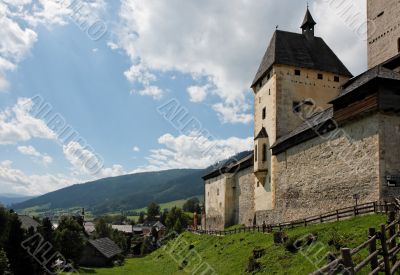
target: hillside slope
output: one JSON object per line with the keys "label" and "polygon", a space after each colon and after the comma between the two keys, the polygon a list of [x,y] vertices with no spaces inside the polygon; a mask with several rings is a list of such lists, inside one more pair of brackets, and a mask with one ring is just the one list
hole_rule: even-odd
{"label": "hillside slope", "polygon": [[102,213],[119,210],[128,210],[143,207],[153,201],[161,203],[203,194],[204,187],[201,177],[207,170],[184,169],[155,172],[141,173],[97,180],[83,184],[78,184],[58,190],[12,206],[16,210],[45,205],[50,209],[66,209],[74,207],[84,207],[96,213]]}
{"label": "hillside slope", "polygon": [[[115,275],[130,274],[200,274],[208,266],[215,270],[215,273],[210,272],[205,274],[217,274],[223,275],[244,274],[308,274],[327,263],[326,256],[329,251],[339,256],[340,246],[353,248],[367,240],[369,226],[378,228],[379,224],[386,222],[386,215],[371,215],[359,217],[349,220],[297,228],[286,231],[290,240],[298,240],[312,233],[317,239],[311,246],[305,245],[302,251],[289,251],[285,245],[274,245],[272,234],[252,233],[245,233],[222,236],[215,236],[197,235],[190,233],[185,233],[164,247],[144,258],[128,259],[123,267],[92,269],[80,269],[81,274]],[[253,273],[246,273],[245,271],[254,249],[264,249],[263,256],[255,261],[259,268]],[[355,258],[355,262],[360,262],[367,254],[367,249],[360,252],[361,257]],[[193,272],[199,266],[198,272]]]}

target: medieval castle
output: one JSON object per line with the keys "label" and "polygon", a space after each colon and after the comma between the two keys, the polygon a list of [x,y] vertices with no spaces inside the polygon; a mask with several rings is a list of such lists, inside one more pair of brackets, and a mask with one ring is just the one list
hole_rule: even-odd
{"label": "medieval castle", "polygon": [[205,220],[203,225],[207,229],[220,229],[235,224],[249,225],[290,221],[316,215],[342,207],[353,206],[355,195],[360,203],[384,200],[400,195],[400,16],[400,4],[398,0],[368,0],[368,70],[355,78],[323,40],[314,35],[315,22],[308,9],[301,27],[303,33],[294,33],[277,30],[273,36],[251,86],[254,93],[254,149],[253,153],[231,165],[227,165],[204,176],[205,186]]}

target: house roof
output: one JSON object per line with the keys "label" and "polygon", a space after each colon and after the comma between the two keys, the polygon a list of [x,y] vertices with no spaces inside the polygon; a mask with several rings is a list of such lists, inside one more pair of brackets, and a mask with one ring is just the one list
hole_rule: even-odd
{"label": "house roof", "polygon": [[122,251],[118,246],[118,245],[108,238],[100,238],[102,239],[90,240],[88,241],[93,247],[108,259],[109,259],[121,253],[122,253]]}
{"label": "house roof", "polygon": [[38,228],[40,225],[38,222],[31,217],[26,215],[18,215],[18,217],[21,223],[21,227],[26,230],[27,230],[31,227],[33,227],[34,230],[37,230],[37,226]]}
{"label": "house roof", "polygon": [[370,69],[363,73],[358,76],[351,79],[343,85],[340,94],[329,103],[334,103],[337,99],[341,98],[346,95],[349,94],[375,79],[382,79],[389,80],[400,81],[400,74],[394,71],[384,67],[383,65],[379,65]]}
{"label": "house roof", "polygon": [[112,228],[125,233],[132,233],[133,231],[133,226],[131,225],[111,225]]}
{"label": "house roof", "polygon": [[242,158],[236,161],[231,162],[227,162],[226,165],[224,165],[218,168],[203,176],[203,180],[206,180],[217,177],[226,173],[235,173],[245,169],[254,165],[254,155],[253,150],[246,155]]}
{"label": "house roof", "polygon": [[256,74],[251,86],[254,87],[257,82],[271,69],[272,65],[278,64],[294,66],[295,67],[312,69],[329,72],[340,75],[352,77],[352,75],[349,71],[336,55],[329,47],[322,38],[316,37],[313,39],[308,39],[302,34],[276,30],[273,36]]}
{"label": "house roof", "polygon": [[332,107],[323,111],[316,113],[288,134],[278,138],[271,148],[274,155],[286,149],[303,142],[318,135],[322,128],[321,126],[333,119],[333,109]]}

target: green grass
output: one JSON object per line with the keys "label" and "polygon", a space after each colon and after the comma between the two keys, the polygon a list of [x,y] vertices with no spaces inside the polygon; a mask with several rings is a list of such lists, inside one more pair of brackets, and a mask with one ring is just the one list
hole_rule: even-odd
{"label": "green grass", "polygon": [[[272,234],[252,233],[244,233],[220,237],[216,236],[202,236],[186,233],[159,250],[144,258],[128,259],[123,267],[92,269],[82,269],[81,274],[97,274],[102,275],[121,274],[191,274],[190,270],[196,265],[195,257],[213,268],[217,274],[243,274],[253,250],[257,248],[265,249],[265,255],[256,261],[261,264],[261,269],[255,274],[307,274],[326,264],[325,256],[329,251],[338,254],[338,249],[330,242],[334,239],[336,244],[353,248],[367,240],[367,231],[369,227],[377,227],[386,221],[386,217],[381,215],[372,215],[354,218],[350,220],[298,228],[286,231],[289,238],[298,239],[311,233],[317,237],[317,241],[311,246],[307,246],[299,252],[289,252],[284,245],[274,245]],[[182,259],[189,255],[187,262],[182,264]],[[357,263],[362,257],[353,257]],[[363,250],[360,255],[364,256],[368,253]],[[178,262],[174,261],[174,257],[178,258]]]}

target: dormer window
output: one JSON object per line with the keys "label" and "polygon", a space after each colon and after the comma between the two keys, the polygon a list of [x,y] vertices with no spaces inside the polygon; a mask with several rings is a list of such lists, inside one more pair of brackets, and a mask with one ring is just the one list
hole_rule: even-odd
{"label": "dormer window", "polygon": [[300,76],[301,75],[301,71],[298,69],[297,68],[294,72],[294,73],[296,76]]}
{"label": "dormer window", "polygon": [[334,76],[334,82],[339,82],[340,80],[339,76]]}
{"label": "dormer window", "polygon": [[323,74],[318,74],[317,78],[320,80],[324,79],[323,78]]}

